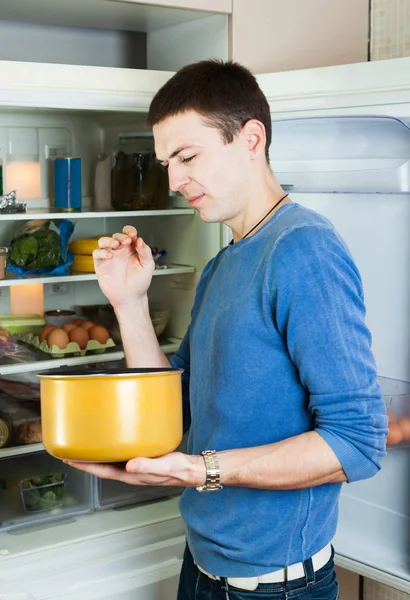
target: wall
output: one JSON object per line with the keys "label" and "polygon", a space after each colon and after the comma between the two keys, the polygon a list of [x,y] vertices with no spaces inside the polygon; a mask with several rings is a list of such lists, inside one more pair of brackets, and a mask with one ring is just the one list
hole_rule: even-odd
{"label": "wall", "polygon": [[371,13],[371,49],[370,47],[371,60],[378,60],[410,56],[410,0],[372,0]]}
{"label": "wall", "polygon": [[7,21],[0,21],[0,60],[8,60],[81,65],[146,69],[146,34],[141,33],[73,27],[54,26]]}
{"label": "wall", "polygon": [[230,19],[231,37],[230,57],[246,65],[255,73],[272,72],[368,61],[369,0],[272,0],[233,0],[233,14]]}

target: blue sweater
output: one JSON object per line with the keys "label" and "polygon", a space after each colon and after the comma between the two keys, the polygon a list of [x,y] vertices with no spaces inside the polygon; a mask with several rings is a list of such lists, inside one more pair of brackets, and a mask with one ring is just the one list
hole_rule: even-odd
{"label": "blue sweater", "polygon": [[[286,204],[256,234],[224,249],[206,266],[198,285],[190,326],[179,350],[172,360],[173,366],[184,368],[183,389],[186,428],[190,427],[187,452],[197,454],[206,449],[224,450],[270,444],[314,429],[330,446],[338,458],[350,482],[376,475],[385,452],[387,418],[371,348],[371,336],[364,322],[365,312],[360,275],[346,246],[327,219],[297,204]],[[243,577],[263,574],[310,557],[331,541],[335,533],[341,484],[328,484],[301,490],[278,491],[229,487],[214,493],[199,493],[193,487],[185,490],[180,501],[181,514],[187,525],[187,539],[195,561],[207,571],[220,576]]]}

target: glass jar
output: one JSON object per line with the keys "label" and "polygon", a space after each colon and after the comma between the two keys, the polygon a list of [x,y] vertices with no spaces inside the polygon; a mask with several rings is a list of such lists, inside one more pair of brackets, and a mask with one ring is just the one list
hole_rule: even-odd
{"label": "glass jar", "polygon": [[112,154],[111,165],[111,200],[113,208],[120,211],[129,210],[158,210],[166,208],[168,197],[168,177],[167,173],[156,160],[153,138],[146,135],[131,133],[119,135],[119,142]]}

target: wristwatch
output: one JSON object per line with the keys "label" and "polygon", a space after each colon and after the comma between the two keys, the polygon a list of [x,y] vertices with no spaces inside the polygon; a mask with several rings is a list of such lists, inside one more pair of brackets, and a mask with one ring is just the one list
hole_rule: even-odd
{"label": "wristwatch", "polygon": [[215,450],[206,450],[201,452],[205,462],[206,470],[206,480],[205,484],[196,488],[197,491],[202,492],[210,492],[217,491],[223,489],[223,487],[220,483],[220,472],[219,461]]}

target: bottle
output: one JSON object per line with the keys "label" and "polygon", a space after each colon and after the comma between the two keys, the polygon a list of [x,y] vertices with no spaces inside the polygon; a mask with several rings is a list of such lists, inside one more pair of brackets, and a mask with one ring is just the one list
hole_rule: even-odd
{"label": "bottle", "polygon": [[111,157],[104,154],[99,154],[95,174],[94,188],[95,206],[95,211],[109,211],[112,209],[111,202]]}

